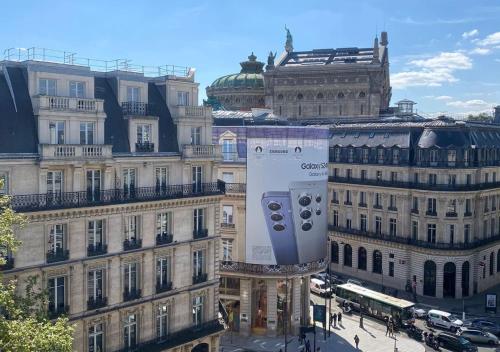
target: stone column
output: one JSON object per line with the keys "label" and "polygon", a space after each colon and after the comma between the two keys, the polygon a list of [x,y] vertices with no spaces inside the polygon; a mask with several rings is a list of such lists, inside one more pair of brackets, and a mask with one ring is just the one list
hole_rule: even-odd
{"label": "stone column", "polygon": [[443,275],[444,273],[443,268],[443,264],[439,264],[439,263],[435,261],[436,263],[436,297],[438,298],[442,298],[443,296]]}
{"label": "stone column", "polygon": [[277,336],[277,328],[278,324],[277,319],[278,319],[277,314],[277,279],[266,279],[267,289],[267,336],[272,337]]}
{"label": "stone column", "polygon": [[455,298],[457,299],[461,299],[462,297],[462,264],[461,262],[459,263],[455,263],[456,268],[455,285]]}
{"label": "stone column", "polygon": [[251,332],[251,328],[252,314],[251,309],[252,289],[251,285],[252,281],[251,279],[241,279],[240,282],[240,334],[244,336],[249,336]]}
{"label": "stone column", "polygon": [[291,320],[290,333],[293,335],[298,335],[299,331],[301,319],[301,304],[302,306],[301,297],[301,278],[294,278],[289,280],[288,285],[292,285],[291,296],[292,301],[291,310]]}

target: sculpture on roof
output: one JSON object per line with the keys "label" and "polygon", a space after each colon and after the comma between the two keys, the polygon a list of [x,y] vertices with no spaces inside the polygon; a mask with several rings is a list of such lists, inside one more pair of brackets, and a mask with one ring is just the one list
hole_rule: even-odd
{"label": "sculpture on roof", "polygon": [[272,50],[271,52],[270,50],[267,61],[267,67],[265,68],[270,68],[274,67],[274,60],[276,56],[276,53],[273,54]]}
{"label": "sculpture on roof", "polygon": [[291,34],[289,29],[288,29],[285,24],[285,29],[287,33],[287,37],[285,45],[285,50],[288,52],[292,52],[293,50],[293,38]]}

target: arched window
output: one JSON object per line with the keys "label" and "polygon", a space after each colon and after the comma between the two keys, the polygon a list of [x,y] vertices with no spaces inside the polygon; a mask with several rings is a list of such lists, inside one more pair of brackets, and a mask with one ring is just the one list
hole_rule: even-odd
{"label": "arched window", "polygon": [[373,253],[373,267],[372,269],[373,273],[383,274],[382,273],[382,254],[379,250],[375,250]]}
{"label": "arched window", "polygon": [[436,266],[435,262],[429,260],[425,262],[424,267],[424,277],[423,294],[429,296],[435,296],[436,294]]}
{"label": "arched window", "polygon": [[317,99],[323,99],[324,97],[322,93],[318,93],[317,95]]}
{"label": "arched window", "polygon": [[352,267],[352,247],[348,244],[347,243],[344,247],[344,266],[347,266]]}
{"label": "arched window", "polygon": [[297,95],[297,99],[300,100],[304,99],[303,98],[303,94],[301,93],[300,93]]}
{"label": "arched window", "polygon": [[465,261],[462,265],[462,296],[465,297],[469,296],[469,279],[470,265],[468,261]]}
{"label": "arched window", "polygon": [[444,266],[443,271],[443,297],[449,297],[453,298],[455,297],[456,277],[456,268],[455,264],[451,262],[447,262]]}
{"label": "arched window", "polygon": [[489,268],[489,274],[491,277],[494,273],[494,253],[492,252],[490,253]]}
{"label": "arched window", "polygon": [[333,241],[331,244],[331,262],[334,263],[339,263],[339,247],[337,242]]}
{"label": "arched window", "polygon": [[497,261],[496,265],[497,263],[496,267],[497,273],[500,272],[500,248],[497,253]]}
{"label": "arched window", "polygon": [[367,252],[365,248],[363,247],[359,247],[358,252],[358,269],[363,270],[367,270]]}

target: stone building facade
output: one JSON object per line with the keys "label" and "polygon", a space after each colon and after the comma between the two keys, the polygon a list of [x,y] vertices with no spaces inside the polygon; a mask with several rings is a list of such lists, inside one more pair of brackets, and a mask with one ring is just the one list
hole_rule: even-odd
{"label": "stone building facade", "polygon": [[32,52],[30,57],[21,62],[1,61],[0,84],[0,176],[6,182],[1,192],[12,195],[11,207],[27,216],[29,225],[15,232],[22,245],[16,253],[1,252],[8,262],[1,269],[5,278],[18,278],[22,292],[23,280],[29,276],[38,276],[38,284],[49,292],[48,313],[53,318],[65,313],[75,326],[74,349],[78,351],[218,351],[223,326],[218,322],[219,282],[219,203],[223,196],[217,178],[220,149],[211,143],[212,129],[211,108],[197,106],[198,88],[192,71],[157,73],[149,77],[147,73],[119,70],[100,72],[61,58],[61,63],[45,62]]}

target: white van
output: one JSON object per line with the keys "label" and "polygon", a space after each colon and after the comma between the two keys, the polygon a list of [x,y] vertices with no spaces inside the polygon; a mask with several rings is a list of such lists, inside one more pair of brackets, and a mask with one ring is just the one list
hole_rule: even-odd
{"label": "white van", "polygon": [[427,316],[427,321],[429,326],[434,326],[442,328],[449,330],[454,333],[461,327],[463,326],[463,322],[457,317],[450,313],[438,310],[433,309],[428,311]]}
{"label": "white van", "polygon": [[321,296],[330,296],[331,292],[330,287],[327,286],[325,282],[319,279],[313,278],[310,281],[310,290],[311,292]]}

